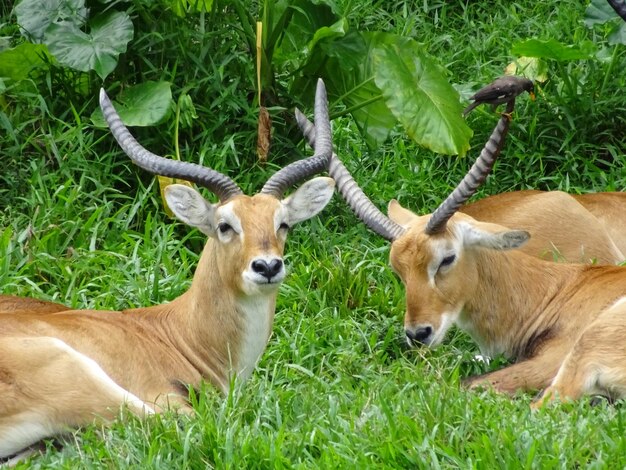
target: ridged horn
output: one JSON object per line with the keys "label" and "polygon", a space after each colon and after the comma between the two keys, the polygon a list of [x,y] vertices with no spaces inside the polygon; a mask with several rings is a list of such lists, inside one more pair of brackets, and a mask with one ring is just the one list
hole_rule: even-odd
{"label": "ridged horn", "polygon": [[[358,185],[352,176],[335,153],[333,151],[329,164],[328,170],[329,174],[335,181],[338,190],[348,205],[358,218],[370,229],[387,240],[392,241],[399,237],[404,233],[405,229],[390,219],[377,208]],[[316,148],[316,132],[315,127],[300,111],[296,109],[296,120],[303,134],[312,148]]]}
{"label": "ridged horn", "polygon": [[618,15],[625,21],[626,21],[626,2],[622,0],[608,0],[608,2]]}
{"label": "ridged horn", "polygon": [[341,195],[358,218],[363,221],[365,225],[373,231],[387,240],[392,241],[398,238],[405,232],[404,228],[393,221],[380,211],[365,194],[335,153],[333,153],[329,165],[329,175],[335,180],[337,188]]}
{"label": "ridged horn", "polygon": [[490,172],[504,144],[505,138],[508,132],[510,124],[510,115],[513,111],[515,103],[514,97],[507,105],[506,111],[500,118],[489,139],[482,150],[478,158],[463,179],[452,192],[439,206],[434,212],[426,226],[425,233],[429,235],[440,233],[445,230],[446,225],[448,221],[469,198],[475,193],[479,186],[483,183]]}
{"label": "ridged horn", "polygon": [[266,182],[260,192],[280,198],[286,189],[303,180],[318,173],[325,171],[327,167],[332,154],[332,144],[331,129],[328,108],[327,96],[325,86],[322,80],[318,79],[316,91],[314,111],[314,125],[315,133],[319,136],[318,141],[319,145],[314,147],[314,155],[305,159],[294,162],[279,170]]}
{"label": "ridged horn", "polygon": [[100,89],[100,107],[112,134],[120,146],[128,156],[136,165],[149,172],[158,175],[188,180],[208,189],[217,195],[219,199],[223,202],[238,194],[242,194],[242,191],[232,179],[225,175],[208,167],[192,163],[173,160],[159,156],[149,151],[139,144],[122,122],[105,91]]}

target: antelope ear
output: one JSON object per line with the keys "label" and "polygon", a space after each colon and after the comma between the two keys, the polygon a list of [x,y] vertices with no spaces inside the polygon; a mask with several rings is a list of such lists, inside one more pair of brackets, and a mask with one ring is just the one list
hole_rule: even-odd
{"label": "antelope ear", "polygon": [[401,226],[405,228],[409,226],[412,222],[418,219],[418,216],[409,210],[402,207],[398,201],[394,199],[391,199],[388,205],[388,215],[391,220]]}
{"label": "antelope ear", "polygon": [[308,181],[301,186],[291,195],[282,201],[284,207],[287,209],[289,225],[293,225],[302,221],[309,219],[319,213],[328,203],[332,197],[334,191],[335,183],[333,179],[328,177],[318,177]]}
{"label": "antelope ear", "polygon": [[167,185],[164,193],[167,204],[177,218],[188,225],[197,228],[207,235],[212,237],[215,233],[215,228],[213,224],[216,206],[205,200],[197,191],[190,187],[178,184]]}
{"label": "antelope ear", "polygon": [[475,224],[463,223],[459,225],[463,235],[463,243],[469,247],[480,247],[502,251],[519,248],[525,244],[530,238],[530,232],[519,230],[510,230],[496,224],[480,223]]}

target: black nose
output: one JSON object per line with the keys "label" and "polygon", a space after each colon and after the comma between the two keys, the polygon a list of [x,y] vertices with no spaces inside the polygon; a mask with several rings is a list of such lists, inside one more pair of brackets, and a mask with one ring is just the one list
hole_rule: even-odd
{"label": "black nose", "polygon": [[264,260],[254,260],[251,266],[253,271],[265,277],[269,280],[281,271],[283,264],[282,259],[276,258],[268,262]]}
{"label": "black nose", "polygon": [[409,330],[408,328],[405,332],[407,337],[411,343],[424,343],[426,339],[430,337],[433,331],[432,327],[428,326],[423,327],[419,327],[414,330]]}

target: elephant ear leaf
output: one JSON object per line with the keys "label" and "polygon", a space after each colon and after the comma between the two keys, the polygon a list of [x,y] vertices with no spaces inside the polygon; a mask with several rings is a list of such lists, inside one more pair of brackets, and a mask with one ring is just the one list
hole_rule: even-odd
{"label": "elephant ear leaf", "polygon": [[413,140],[419,144],[438,153],[464,156],[470,146],[469,142],[473,133],[462,117],[462,109],[458,93],[448,82],[441,67],[430,57],[419,44],[412,40],[403,38],[400,42],[383,44],[374,49],[375,75],[375,83],[381,90],[387,106],[402,125]]}
{"label": "elephant ear leaf", "polygon": [[90,34],[84,32],[74,25],[68,24],[51,24],[46,31],[45,41],[50,51],[57,59],[61,63],[74,69],[86,72],[93,69],[102,79],[106,78],[116,67],[119,55],[126,51],[127,44],[133,37],[134,32],[133,25],[127,13],[123,12],[112,12],[112,13],[95,17],[89,22],[90,28]]}
{"label": "elephant ear leaf", "polygon": [[85,24],[88,14],[88,10],[85,5],[85,0],[21,0],[15,7],[13,12],[16,16],[22,35],[31,41],[38,44],[45,43],[45,38],[48,28],[52,25],[57,25],[73,26],[76,28],[82,28]]}
{"label": "elephant ear leaf", "polygon": [[[609,44],[613,45],[620,44],[626,45],[626,16],[622,22],[617,13],[622,16],[610,3],[605,0],[592,0],[586,9],[584,22],[587,27],[592,28],[596,25],[603,25],[608,24],[610,29],[608,40]],[[626,5],[623,8],[624,15],[626,15]]]}
{"label": "elephant ear leaf", "polygon": [[541,40],[531,39],[514,43],[512,47],[512,54],[519,56],[524,56],[540,58],[559,61],[584,60],[593,58],[597,52],[597,47],[592,41],[580,41],[575,45],[566,45],[554,39]]}
{"label": "elephant ear leaf", "polygon": [[[115,99],[115,107],[118,112],[123,123],[127,126],[136,126],[143,127],[155,125],[164,121],[169,115],[171,111],[172,94],[170,83],[164,81],[160,82],[148,81],[146,82],[126,89]],[[108,127],[98,106],[91,115],[91,120],[96,127]]]}

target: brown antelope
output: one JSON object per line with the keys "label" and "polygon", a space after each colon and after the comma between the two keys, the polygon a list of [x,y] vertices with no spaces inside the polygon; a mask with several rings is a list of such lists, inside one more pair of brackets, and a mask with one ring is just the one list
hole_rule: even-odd
{"label": "brown antelope", "polygon": [[329,177],[313,178],[287,198],[281,197],[288,187],[326,168],[332,149],[325,90],[320,80],[316,94],[315,117],[316,129],[324,141],[313,157],[290,164],[272,176],[259,193],[251,197],[244,195],[232,179],[207,167],[165,159],[147,151],[130,135],[102,89],[100,105],[113,135],[122,148],[137,165],[153,173],[189,180],[207,188],[218,196],[220,203],[210,204],[195,190],[183,185],[170,185],[164,193],[168,204],[177,218],[209,236],[189,290],[168,304],[111,312],[66,309],[63,305],[6,296],[0,298],[0,457],[27,455],[25,449],[43,439],[92,422],[95,418],[114,419],[123,403],[137,415],[150,414],[172,406],[188,413],[187,387],[197,387],[203,379],[226,393],[233,377],[243,380],[249,376],[265,348],[271,332],[278,288],[285,276],[283,257],[284,245],[290,227],[319,213],[332,197],[335,182]]}
{"label": "brown antelope", "polygon": [[486,385],[500,392],[513,393],[518,390],[535,390],[553,384],[545,397],[557,395],[574,398],[590,393],[619,397],[626,391],[626,367],[617,365],[626,361],[625,328],[619,326],[626,318],[626,267],[555,263],[538,259],[515,249],[523,245],[530,236],[527,231],[511,230],[500,225],[482,222],[462,213],[456,213],[455,202],[448,201],[439,214],[417,216],[393,201],[389,209],[390,218],[405,228],[406,232],[392,246],[390,256],[391,264],[402,279],[407,292],[405,331],[410,342],[436,346],[443,340],[448,329],[454,324],[471,335],[485,356],[501,354],[516,362],[506,368],[466,380],[469,387]]}
{"label": "brown antelope", "polygon": [[71,309],[63,305],[58,303],[36,299],[5,295],[0,295],[0,314],[11,313],[53,313]]}
{"label": "brown antelope", "polygon": [[623,213],[626,206],[626,193],[614,192],[589,193],[578,195],[557,191],[524,190],[504,193],[485,198],[461,207],[460,211],[484,222],[491,222],[513,227],[519,227],[530,232],[532,237],[522,251],[545,259],[573,262],[604,264],[617,264],[626,260],[626,218]]}
{"label": "brown antelope", "polygon": [[[561,191],[524,190],[504,193],[488,197],[463,206],[459,210],[481,221],[516,227],[531,232],[532,238],[521,249],[526,253],[548,260],[602,264],[617,264],[626,260],[626,218],[623,213],[626,206],[626,193],[608,192],[571,195]],[[337,182],[337,189],[358,216],[372,231],[392,242],[403,233],[404,229],[386,217],[364,194],[336,154],[333,155],[329,164],[329,173]],[[315,146],[315,133],[313,125],[296,109],[297,120],[311,146]],[[488,143],[497,153],[503,144],[509,126],[508,122],[503,125],[502,133],[494,133]]]}
{"label": "brown antelope", "polygon": [[[502,146],[510,121],[505,113],[501,118],[477,161],[460,184],[432,215],[418,216],[391,200],[388,219],[367,199],[335,154],[330,163],[330,173],[337,182],[337,188],[358,216],[372,229],[392,242],[390,254],[391,264],[406,286],[405,333],[410,344],[421,343],[434,347],[443,340],[448,330],[454,323],[470,334],[485,355],[503,354],[516,363],[503,369],[467,380],[469,387],[488,385],[501,392],[538,389],[552,384],[544,396],[548,399],[557,395],[575,398],[585,393],[598,393],[622,397],[626,392],[626,347],[626,267],[555,263],[539,259],[536,252],[509,251],[523,246],[530,238],[529,230],[510,230],[501,225],[480,220],[457,211],[487,176]],[[531,232],[547,227],[548,221],[536,207],[535,217],[541,223],[528,226]],[[314,129],[300,114],[297,119],[310,141],[314,141]],[[594,225],[576,227],[579,232],[593,231]],[[508,104],[507,115],[513,111],[514,100]],[[580,224],[580,219],[572,219],[572,225]],[[546,194],[530,192],[528,196]],[[558,207],[550,207],[554,212],[558,214]]]}

